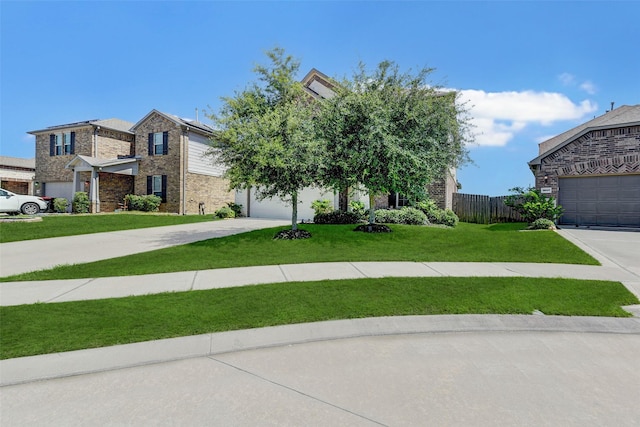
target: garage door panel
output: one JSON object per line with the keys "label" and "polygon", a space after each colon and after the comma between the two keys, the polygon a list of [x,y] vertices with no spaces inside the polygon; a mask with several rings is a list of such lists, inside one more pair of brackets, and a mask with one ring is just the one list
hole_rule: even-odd
{"label": "garage door panel", "polygon": [[560,178],[559,183],[559,195],[558,202],[566,211],[560,219],[560,224],[571,225],[633,226],[640,226],[640,175],[621,175],[615,176]]}

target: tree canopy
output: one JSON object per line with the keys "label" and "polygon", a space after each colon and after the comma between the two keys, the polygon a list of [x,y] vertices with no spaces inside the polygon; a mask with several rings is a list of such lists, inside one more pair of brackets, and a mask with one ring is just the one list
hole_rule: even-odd
{"label": "tree canopy", "polygon": [[254,70],[259,79],[234,96],[222,98],[223,105],[219,114],[210,116],[221,130],[213,140],[210,154],[226,167],[226,175],[233,189],[249,189],[255,187],[259,198],[277,197],[292,205],[292,230],[297,230],[297,215],[298,193],[304,188],[315,184],[320,160],[318,143],[314,129],[312,104],[299,81],[294,78],[299,68],[299,62],[290,56],[285,55],[283,48],[275,48],[266,53],[271,62],[268,66],[257,65]]}
{"label": "tree canopy", "polygon": [[321,108],[315,128],[322,142],[324,159],[320,179],[322,184],[340,191],[348,187],[362,185],[368,190],[370,199],[370,223],[374,222],[374,196],[393,192],[402,193],[415,201],[426,197],[426,186],[437,177],[441,177],[447,169],[458,165],[468,159],[465,144],[469,138],[463,107],[456,102],[457,94],[428,84],[427,77],[434,71],[425,67],[414,74],[400,72],[397,65],[389,61],[382,61],[371,74],[362,62],[351,80],[345,80],[335,88],[335,96],[321,101]]}

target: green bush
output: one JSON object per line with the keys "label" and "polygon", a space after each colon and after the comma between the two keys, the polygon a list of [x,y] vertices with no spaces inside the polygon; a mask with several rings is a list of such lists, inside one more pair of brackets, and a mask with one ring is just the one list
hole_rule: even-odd
{"label": "green bush", "polygon": [[378,209],[375,213],[376,222],[381,223],[407,224],[412,225],[424,225],[429,223],[426,215],[418,209],[410,207],[404,207],[400,209]]}
{"label": "green bush", "polygon": [[83,192],[76,192],[73,199],[72,205],[72,209],[74,213],[88,213],[90,205],[89,199],[87,193]]}
{"label": "green bush", "polygon": [[160,205],[162,200],[160,197],[152,194],[150,195],[139,196],[137,195],[130,194],[125,196],[125,201],[129,210],[134,211],[153,212],[158,211]]}
{"label": "green bush", "polygon": [[549,230],[553,230],[556,228],[554,223],[550,220],[545,218],[541,218],[534,221],[531,224],[528,228],[528,229],[533,230],[543,230],[547,229]]}
{"label": "green bush", "polygon": [[414,225],[424,225],[429,223],[427,217],[421,210],[411,207],[404,207],[400,209],[400,214],[401,220],[403,224]]}
{"label": "green bush", "polygon": [[325,200],[317,200],[313,201],[311,205],[312,209],[314,209],[314,217],[321,214],[327,214],[333,211],[334,210],[330,200],[323,199]]}
{"label": "green bush", "polygon": [[235,213],[233,209],[227,206],[224,206],[219,209],[215,211],[214,216],[217,218],[223,219],[228,218],[235,218]]}
{"label": "green bush", "polygon": [[417,203],[416,208],[423,212],[426,216],[429,222],[433,224],[442,224],[450,227],[454,227],[458,224],[459,220],[458,216],[450,209],[440,209],[433,200],[429,199]]}
{"label": "green bush", "polygon": [[441,217],[441,222],[436,222],[450,227],[456,227],[459,221],[459,217],[450,209],[445,209],[443,212],[442,219]]}
{"label": "green bush", "polygon": [[53,201],[53,208],[54,212],[59,213],[67,213],[68,201],[66,198],[55,198]]}
{"label": "green bush", "polygon": [[349,210],[360,217],[363,220],[367,218],[367,215],[368,211],[365,207],[365,206],[364,202],[353,200],[349,202]]}
{"label": "green bush", "polygon": [[515,187],[510,190],[513,194],[506,197],[504,203],[512,208],[522,215],[524,220],[531,224],[536,220],[541,218],[553,221],[557,220],[565,210],[559,205],[557,205],[553,197],[543,194],[538,190],[534,188],[524,189],[520,187]]}
{"label": "green bush", "polygon": [[235,218],[236,217],[241,217],[242,215],[242,207],[244,207],[240,204],[237,204],[233,202],[227,202],[227,206],[231,209],[233,210]]}
{"label": "green bush", "polygon": [[314,215],[314,223],[319,224],[356,224],[361,222],[362,220],[361,216],[353,212],[348,212],[336,210],[326,213]]}

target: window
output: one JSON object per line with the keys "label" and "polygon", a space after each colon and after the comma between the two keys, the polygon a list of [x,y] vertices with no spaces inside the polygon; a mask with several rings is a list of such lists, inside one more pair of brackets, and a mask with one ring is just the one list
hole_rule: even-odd
{"label": "window", "polygon": [[168,155],[168,132],[157,132],[155,133],[148,133],[148,151],[150,156],[157,155]]}
{"label": "window", "polygon": [[68,132],[70,133],[52,134],[50,136],[50,156],[71,155],[75,154],[75,132]]}
{"label": "window", "polygon": [[150,176],[147,176],[147,194],[153,194],[162,198],[162,202],[166,202],[167,184],[167,175],[154,175]]}
{"label": "window", "polygon": [[388,198],[388,202],[389,208],[400,208],[409,205],[408,200],[408,198],[404,195],[396,193],[391,193]]}

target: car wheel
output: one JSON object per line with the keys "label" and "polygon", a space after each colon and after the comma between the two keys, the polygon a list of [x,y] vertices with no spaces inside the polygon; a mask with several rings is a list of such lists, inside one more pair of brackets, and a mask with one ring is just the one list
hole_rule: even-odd
{"label": "car wheel", "polygon": [[23,204],[21,208],[22,213],[28,215],[32,215],[36,214],[40,212],[40,207],[35,203],[30,202]]}

